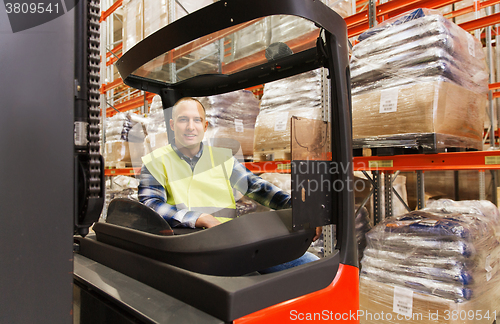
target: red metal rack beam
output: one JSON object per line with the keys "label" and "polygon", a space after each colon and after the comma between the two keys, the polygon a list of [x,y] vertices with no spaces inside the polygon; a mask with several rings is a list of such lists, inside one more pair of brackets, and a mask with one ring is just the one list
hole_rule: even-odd
{"label": "red metal rack beam", "polygon": [[142,168],[138,167],[140,168],[129,168],[109,169],[105,169],[105,176],[110,176],[125,175],[129,176],[138,175],[140,174],[140,169]]}
{"label": "red metal rack beam", "polygon": [[117,79],[113,81],[102,85],[100,89],[100,93],[103,94],[119,86],[124,84],[122,79],[121,78],[117,78]]}
{"label": "red metal rack beam", "polygon": [[496,14],[489,15],[485,17],[470,21],[459,25],[462,28],[467,31],[473,31],[473,30],[489,26],[500,23],[500,13],[496,13]]}
{"label": "red metal rack beam", "polygon": [[[436,154],[417,154],[401,155],[380,157],[376,156],[366,157],[353,157],[353,167],[354,171],[387,171],[391,172],[400,171],[414,171],[418,170],[425,171],[456,170],[500,170],[500,151],[479,151],[475,152],[440,153]],[[249,162],[243,163],[247,169],[256,174],[269,172],[278,173],[290,173],[290,161],[267,161],[265,162]],[[133,173],[138,174],[139,170],[136,168],[126,168],[124,169],[116,169],[115,173],[109,174],[111,171],[106,170],[106,175],[110,175],[129,174]]]}
{"label": "red metal rack beam", "polygon": [[117,0],[115,3],[108,8],[108,10],[102,11],[101,14],[100,22],[104,21],[105,20],[118,8],[122,5],[123,1],[124,0]]}
{"label": "red metal rack beam", "polygon": [[[452,18],[465,14],[476,11],[476,7],[475,5],[471,5],[471,6],[466,7],[449,13],[444,15],[447,18]],[[478,6],[477,10],[483,9],[483,8],[494,5],[500,3],[500,0],[487,0],[489,1],[477,2]]]}
{"label": "red metal rack beam", "polygon": [[[428,0],[424,1],[420,0],[394,0],[376,6],[377,18],[384,16],[390,18],[396,16],[410,10],[422,8],[436,9],[457,2],[456,0]],[[348,29],[348,36],[351,37],[356,36],[368,29],[368,10],[363,11],[345,18]],[[490,1],[485,1],[478,6],[482,8],[493,5],[500,2],[500,0],[488,0]],[[479,28],[477,27],[472,29]]]}
{"label": "red metal rack beam", "polygon": [[[126,102],[119,104],[115,105],[115,108],[121,112],[125,112],[139,107],[144,106],[144,96],[141,95],[132,99],[126,101]],[[117,113],[115,109],[111,108],[107,108],[106,111],[106,116],[109,117],[113,116]],[[153,98],[155,94],[153,93],[146,93],[146,99],[148,103],[151,103]]]}
{"label": "red metal rack beam", "polygon": [[412,171],[418,170],[427,171],[450,170],[481,170],[500,169],[500,151],[480,151],[476,152],[441,153],[435,154],[420,154],[404,155],[381,157],[355,157],[353,166],[355,171]]}
{"label": "red metal rack beam", "polygon": [[243,163],[246,168],[250,171],[257,174],[262,173],[270,172],[277,173],[290,173],[290,161],[267,161],[265,162],[247,162]]}

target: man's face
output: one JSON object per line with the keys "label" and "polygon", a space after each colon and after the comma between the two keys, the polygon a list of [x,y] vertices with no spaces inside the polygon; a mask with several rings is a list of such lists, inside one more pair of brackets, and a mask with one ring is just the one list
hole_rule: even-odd
{"label": "man's face", "polygon": [[189,100],[179,103],[173,117],[170,121],[171,129],[174,131],[176,144],[179,147],[196,148],[203,139],[206,130],[208,126],[208,122],[205,119],[204,109],[195,101]]}

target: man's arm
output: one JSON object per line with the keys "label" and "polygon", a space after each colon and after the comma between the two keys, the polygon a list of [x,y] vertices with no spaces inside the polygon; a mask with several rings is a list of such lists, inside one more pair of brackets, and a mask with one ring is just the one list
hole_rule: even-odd
{"label": "man's arm", "polygon": [[242,164],[234,158],[234,165],[230,180],[232,186],[246,196],[254,200],[263,205],[276,210],[281,209],[291,208],[291,195],[267,181],[257,176],[250,171]]}
{"label": "man's arm", "polygon": [[167,203],[167,194],[164,187],[154,178],[144,165],[141,169],[140,180],[138,193],[139,201],[154,210],[168,222],[171,227],[188,227],[192,228],[197,227],[213,227],[214,221],[219,222],[210,215],[195,211],[189,211],[186,209],[179,210],[174,206]]}
{"label": "man's arm", "polygon": [[[243,194],[265,206],[274,209],[282,209],[291,208],[291,195],[267,181],[257,176],[250,171],[242,164],[235,159],[233,170],[230,181],[231,181],[231,185]],[[316,234],[313,239],[313,242],[319,238],[322,232],[322,227],[316,227]]]}

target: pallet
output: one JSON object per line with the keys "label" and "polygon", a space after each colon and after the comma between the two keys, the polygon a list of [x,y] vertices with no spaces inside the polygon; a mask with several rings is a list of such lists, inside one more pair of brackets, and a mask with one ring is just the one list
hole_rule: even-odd
{"label": "pallet", "polygon": [[353,140],[353,156],[388,156],[408,154],[431,154],[449,152],[461,152],[482,150],[482,142],[472,140],[467,138],[435,133],[426,133],[424,134],[400,134],[377,138],[378,137],[359,139]]}
{"label": "pallet", "polygon": [[129,162],[121,161],[115,162],[115,161],[113,162],[105,162],[105,168],[108,169],[118,169],[129,168],[133,167],[133,166],[132,162],[128,161]]}
{"label": "pallet", "polygon": [[256,162],[277,161],[291,160],[291,153],[287,151],[279,150],[281,151],[277,151],[271,150],[273,151],[268,151],[254,152],[253,161]]}

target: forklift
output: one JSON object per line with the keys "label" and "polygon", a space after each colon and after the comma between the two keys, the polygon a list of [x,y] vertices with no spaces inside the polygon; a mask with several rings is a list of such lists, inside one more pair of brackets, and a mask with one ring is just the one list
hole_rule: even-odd
{"label": "forklift", "polygon": [[[316,0],[229,0],[216,2],[168,25],[148,37],[129,50],[117,61],[116,66],[126,85],[157,94],[161,97],[167,120],[171,115],[171,107],[179,98],[210,96],[247,88],[281,79],[323,67],[329,71],[331,98],[327,126],[330,138],[328,150],[319,158],[291,159],[292,188],[292,209],[248,214],[212,228],[193,232],[172,228],[154,211],[135,201],[119,199],[110,202],[106,222],[98,222],[104,200],[104,162],[98,151],[98,124],[95,25],[95,5],[89,1],[80,1],[75,11],[75,21],[64,22],[64,26],[75,25],[75,35],[88,35],[75,38],[75,74],[74,89],[64,92],[65,98],[74,94],[73,157],[72,164],[64,163],[62,171],[73,174],[73,195],[69,201],[60,199],[64,214],[72,203],[74,238],[72,262],[74,291],[72,315],[78,323],[278,323],[302,321],[342,321],[359,323],[358,261],[354,225],[354,192],[348,190],[336,191],[325,185],[340,181],[346,184],[353,181],[352,157],[351,110],[347,29],[344,20],[326,5]],[[175,62],[187,57],[195,50],[221,40],[261,19],[274,16],[293,16],[313,22],[317,28],[313,41],[275,43],[249,59],[220,65],[217,70],[208,69],[179,79],[175,71]],[[337,242],[332,254],[319,260],[275,273],[265,274],[255,273],[260,269],[296,259],[309,248],[316,226],[335,225]],[[323,184],[322,190],[308,191],[303,185],[313,181]],[[21,318],[26,315],[4,313],[4,318]],[[345,172],[327,172],[340,164]],[[70,181],[64,178],[57,178],[65,189]],[[300,172],[304,170],[325,170],[324,173]],[[77,135],[86,130],[86,141]],[[68,295],[58,297],[63,305]],[[300,126],[291,131],[300,132]],[[94,233],[88,234],[92,225]],[[326,164],[333,168],[321,168]]]}

